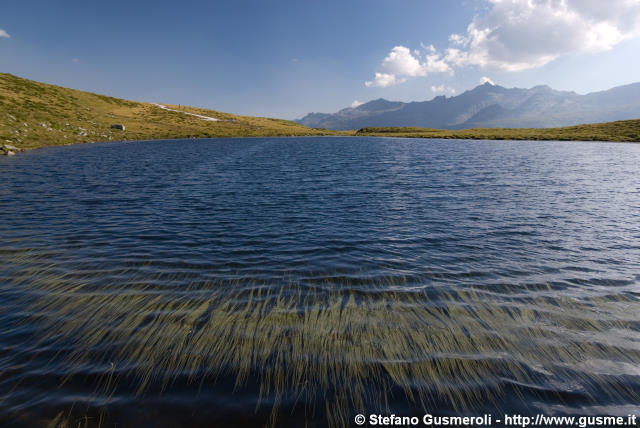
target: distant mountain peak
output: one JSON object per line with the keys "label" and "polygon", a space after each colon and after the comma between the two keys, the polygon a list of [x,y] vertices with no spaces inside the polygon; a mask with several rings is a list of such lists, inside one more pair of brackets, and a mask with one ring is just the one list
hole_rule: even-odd
{"label": "distant mountain peak", "polygon": [[366,110],[368,106],[373,106],[388,103],[388,100],[387,100],[383,98],[379,98],[360,104],[357,108]]}
{"label": "distant mountain peak", "polygon": [[406,103],[379,98],[363,104],[355,108],[346,108],[332,114],[312,113],[296,122],[310,127],[340,130],[345,129],[356,129],[372,126],[410,126],[449,129],[457,129],[475,127],[550,127],[640,118],[640,83],[631,84],[585,95],[579,95],[574,92],[553,90],[549,85],[539,85],[529,89],[523,88],[508,88],[487,82],[453,97],[437,96],[430,100]]}

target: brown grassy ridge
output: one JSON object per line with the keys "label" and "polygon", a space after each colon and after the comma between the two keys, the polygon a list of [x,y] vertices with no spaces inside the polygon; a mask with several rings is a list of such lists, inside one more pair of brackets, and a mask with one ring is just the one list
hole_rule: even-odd
{"label": "brown grassy ridge", "polygon": [[[352,130],[347,132],[312,129],[291,121],[267,118],[235,115],[222,112],[185,106],[165,105],[180,112],[163,110],[153,103],[131,101],[57,86],[33,81],[0,72],[0,145],[9,144],[24,149],[86,142],[186,138],[280,136],[292,136],[353,134]],[[184,113],[192,113],[221,119],[216,122],[204,120]],[[110,128],[113,123],[125,125],[125,131]]]}
{"label": "brown grassy ridge", "polygon": [[[88,142],[188,138],[290,136],[344,135],[425,138],[520,140],[563,140],[640,142],[640,119],[554,128],[477,128],[461,130],[446,130],[411,127],[368,127],[355,131],[335,131],[323,129],[312,129],[288,120],[237,115],[194,107],[170,105],[165,106],[181,112],[164,110],[151,103],[131,101],[33,81],[9,74],[0,73],[0,145],[7,144],[23,149]],[[184,113],[192,113],[221,119],[216,122],[204,120]],[[113,123],[125,125],[125,131],[110,128]]]}
{"label": "brown grassy ridge", "polygon": [[548,140],[571,141],[602,141],[625,142],[640,142],[640,119],[593,124],[587,124],[555,128],[477,128],[458,130],[445,130],[429,128],[407,127],[366,127],[356,131],[355,136],[374,136],[420,138],[492,140]]}

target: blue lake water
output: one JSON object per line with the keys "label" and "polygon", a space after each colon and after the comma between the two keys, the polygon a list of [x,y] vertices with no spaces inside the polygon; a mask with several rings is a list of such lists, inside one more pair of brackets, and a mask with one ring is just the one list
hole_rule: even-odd
{"label": "blue lake water", "polygon": [[53,423],[87,426],[354,426],[355,414],[458,415],[626,415],[640,412],[640,145],[575,142],[534,142],[312,137],[192,140],[91,144],[33,150],[0,162],[0,426],[48,426]]}

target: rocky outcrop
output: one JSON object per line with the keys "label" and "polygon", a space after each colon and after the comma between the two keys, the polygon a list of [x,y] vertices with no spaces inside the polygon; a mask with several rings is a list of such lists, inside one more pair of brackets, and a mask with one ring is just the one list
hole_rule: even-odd
{"label": "rocky outcrop", "polygon": [[8,144],[4,144],[0,146],[0,155],[12,156],[19,152],[23,151],[25,150]]}

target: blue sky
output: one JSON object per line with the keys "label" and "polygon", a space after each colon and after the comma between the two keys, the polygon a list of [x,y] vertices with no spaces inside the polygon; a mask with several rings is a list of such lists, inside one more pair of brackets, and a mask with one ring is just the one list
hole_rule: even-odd
{"label": "blue sky", "polygon": [[200,106],[233,113],[298,119],[310,111],[333,112],[348,105],[381,97],[393,100],[422,101],[440,94],[455,95],[475,86],[485,78],[507,87],[529,87],[539,84],[586,93],[640,80],[640,0],[333,0],[133,1],[54,1],[4,0],[0,6],[0,71],[54,84],[131,99]]}

